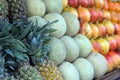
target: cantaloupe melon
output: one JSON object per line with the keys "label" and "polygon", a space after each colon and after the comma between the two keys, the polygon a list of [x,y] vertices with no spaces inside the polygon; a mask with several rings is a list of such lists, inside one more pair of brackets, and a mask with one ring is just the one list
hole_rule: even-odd
{"label": "cantaloupe melon", "polygon": [[57,13],[61,13],[63,8],[62,0],[43,0],[43,2],[44,2],[46,7],[46,11],[49,13],[53,12]]}
{"label": "cantaloupe melon", "polygon": [[46,11],[46,7],[42,0],[26,0],[26,4],[27,12],[28,16],[40,16],[40,17],[44,16],[44,15]]}
{"label": "cantaloupe melon", "polygon": [[61,40],[57,38],[54,37],[53,36],[49,42],[50,47],[51,49],[49,55],[48,55],[51,60],[55,62],[56,65],[58,65],[64,61],[66,57],[66,50],[65,46]]}
{"label": "cantaloupe melon", "polygon": [[51,25],[52,28],[55,29],[56,29],[56,31],[51,33],[50,35],[58,38],[63,36],[65,34],[66,30],[66,23],[63,17],[58,13],[49,13],[45,15],[44,18],[45,19],[50,22],[57,20],[59,21]]}
{"label": "cantaloupe melon", "polygon": [[80,80],[79,74],[77,70],[73,64],[69,62],[65,62],[67,61],[64,62],[58,67],[63,76],[64,80]]}
{"label": "cantaloupe melon", "polygon": [[39,16],[32,16],[28,18],[28,22],[29,20],[34,26],[37,22],[38,24],[39,25],[37,26],[42,27],[46,24],[47,24],[47,21],[41,17]]}
{"label": "cantaloupe melon", "polygon": [[80,26],[78,18],[73,14],[69,12],[63,12],[62,15],[64,18],[66,22],[67,26],[67,28],[66,35],[71,36],[73,36],[77,34],[80,28]]}
{"label": "cantaloupe melon", "polygon": [[80,79],[81,80],[93,80],[94,76],[94,69],[92,65],[87,59],[83,58],[78,58],[77,60],[73,62],[74,65],[77,69],[79,73]]}
{"label": "cantaloupe melon", "polygon": [[79,45],[80,53],[79,52],[80,57],[86,57],[91,53],[92,49],[92,45],[90,41],[86,36],[81,34],[77,34],[74,38],[74,39],[77,43]]}
{"label": "cantaloupe melon", "polygon": [[71,62],[75,60],[79,55],[79,47],[77,43],[76,43],[74,39],[69,36],[63,36],[61,39],[64,44],[66,48],[66,59],[65,60],[69,62]]}
{"label": "cantaloupe melon", "polygon": [[93,77],[98,78],[102,76],[107,72],[108,68],[108,64],[104,56],[99,53],[95,52],[91,53],[87,58],[92,64],[94,66],[94,70],[95,76]]}

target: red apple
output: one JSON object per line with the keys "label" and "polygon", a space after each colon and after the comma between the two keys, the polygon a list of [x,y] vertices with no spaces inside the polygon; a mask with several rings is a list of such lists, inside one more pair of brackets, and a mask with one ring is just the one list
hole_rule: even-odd
{"label": "red apple", "polygon": [[106,27],[102,24],[101,23],[97,23],[96,26],[98,27],[99,33],[99,37],[105,37],[107,35],[107,31]]}
{"label": "red apple", "polygon": [[114,63],[112,58],[108,55],[104,55],[104,56],[106,59],[108,63],[108,70],[107,71],[109,72],[113,70]]}
{"label": "red apple", "polygon": [[120,28],[118,24],[117,23],[113,23],[114,27],[114,34],[118,34],[120,32]]}
{"label": "red apple", "polygon": [[88,0],[88,6],[90,7],[94,7],[94,0]]}
{"label": "red apple", "polygon": [[93,39],[89,40],[91,41],[93,48],[94,51],[96,52],[100,52],[102,49],[101,45]]}
{"label": "red apple", "polygon": [[97,11],[96,13],[95,9],[91,8],[89,8],[90,16],[91,14],[90,18],[90,22],[95,23],[97,19]]}
{"label": "red apple", "polygon": [[109,42],[103,38],[99,38],[95,40],[100,44],[100,45],[102,49],[100,52],[101,54],[105,55],[109,52],[110,48]]}
{"label": "red apple", "polygon": [[91,23],[90,24],[92,31],[92,37],[90,38],[95,39],[99,36],[99,31],[96,25]]}
{"label": "red apple", "polygon": [[76,8],[78,5],[78,0],[68,0],[68,4],[72,7]]}
{"label": "red apple", "polygon": [[87,7],[88,5],[88,0],[78,0],[78,4],[83,7]]}
{"label": "red apple", "polygon": [[104,17],[102,10],[96,9],[97,15],[97,19],[100,23],[103,19]]}
{"label": "red apple", "polygon": [[111,50],[108,54],[111,58],[112,56],[112,58],[114,62],[114,68],[118,67],[119,65],[120,58],[119,57],[116,52],[112,51]]}
{"label": "red apple", "polygon": [[104,38],[109,42],[110,46],[110,51],[114,51],[117,47],[117,43],[115,39],[114,38],[109,36],[109,37]]}
{"label": "red apple", "polygon": [[111,15],[109,11],[105,10],[103,10],[103,15],[104,19],[110,20],[111,19]]}
{"label": "red apple", "polygon": [[88,37],[89,38],[91,38],[92,34],[92,30],[89,24],[87,23],[82,23],[84,24],[80,25],[80,28],[83,29],[79,31],[81,32],[78,32]]}
{"label": "red apple", "polygon": [[107,34],[109,35],[113,35],[114,33],[114,26],[111,21],[103,21],[102,23],[104,24],[107,30]]}
{"label": "red apple", "polygon": [[99,9],[102,9],[104,5],[104,0],[94,0],[95,7]]}
{"label": "red apple", "polygon": [[81,21],[82,22],[89,22],[90,20],[90,13],[88,9],[84,7],[80,7],[80,5],[77,9],[78,13],[78,17]]}

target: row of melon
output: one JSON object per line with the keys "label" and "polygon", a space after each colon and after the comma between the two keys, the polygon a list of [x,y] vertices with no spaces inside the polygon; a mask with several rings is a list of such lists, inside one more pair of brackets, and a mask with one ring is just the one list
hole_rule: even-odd
{"label": "row of melon", "polygon": [[105,58],[105,57],[98,53],[91,53],[88,57],[84,58],[79,58],[77,59],[72,63],[65,61],[60,65],[58,67],[61,72],[63,76],[64,80],[93,80],[94,78],[98,78],[102,76],[107,72],[108,66],[107,62]]}
{"label": "row of melon", "polygon": [[34,15],[42,17],[47,13],[55,13],[53,12],[57,13],[61,13],[63,9],[63,5],[62,0],[50,0],[52,1],[44,0],[26,0],[26,2],[27,12],[28,16],[36,16]]}
{"label": "row of melon", "polygon": [[64,60],[69,62],[73,62],[75,60],[79,57],[86,57],[90,54],[92,50],[92,46],[88,38],[83,35],[79,34],[76,35],[76,36],[72,38],[73,37],[68,36],[64,36],[59,39],[54,37],[50,40],[49,45],[51,46],[51,50],[49,54],[50,59],[54,61],[56,64],[57,65],[61,64]]}
{"label": "row of melon", "polygon": [[51,50],[49,54],[49,58],[54,61],[57,66],[58,64],[59,69],[61,72],[65,80],[93,80],[91,79],[100,77],[105,74],[108,68],[108,65],[106,59],[101,54],[97,53],[91,53],[92,47],[92,46],[88,38],[85,36],[81,34],[77,34],[76,36],[72,37],[68,36],[64,36],[59,39],[54,37],[50,40],[49,45],[51,46]]}
{"label": "row of melon", "polygon": [[[73,36],[77,34],[80,28],[79,27],[79,22],[76,16],[71,13],[67,12],[65,12],[61,14],[57,13],[50,13],[46,14],[43,18],[48,21],[50,22],[58,20],[57,21],[57,22],[51,25],[52,28],[56,30],[56,31],[51,33],[50,35],[58,38],[62,37],[64,35]],[[37,20],[39,25],[40,24],[44,23],[45,22],[41,22],[41,17],[37,16],[33,16],[28,19],[31,20],[34,22]]]}

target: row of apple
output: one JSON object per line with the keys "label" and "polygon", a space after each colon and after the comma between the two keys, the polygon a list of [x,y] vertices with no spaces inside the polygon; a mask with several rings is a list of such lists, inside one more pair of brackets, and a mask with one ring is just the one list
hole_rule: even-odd
{"label": "row of apple", "polygon": [[110,10],[119,12],[120,10],[120,1],[118,0],[119,1],[105,0],[68,0],[69,5],[75,8],[77,8],[79,6],[85,7],[94,8],[94,7],[100,9]]}
{"label": "row of apple", "polygon": [[105,20],[103,22],[94,24],[92,23],[80,23],[80,29],[79,33],[86,35],[89,39],[96,39],[102,37],[103,38],[107,36],[114,35],[119,35],[120,33],[120,25],[119,25],[116,23],[112,23],[111,21]]}

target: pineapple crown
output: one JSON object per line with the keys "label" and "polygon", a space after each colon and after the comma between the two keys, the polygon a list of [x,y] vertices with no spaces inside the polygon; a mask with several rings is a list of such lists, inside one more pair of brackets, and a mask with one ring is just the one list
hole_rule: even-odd
{"label": "pineapple crown", "polygon": [[56,22],[57,22],[57,20],[52,22],[48,22],[43,25],[44,26],[39,26],[37,20],[36,21],[34,25],[31,21],[30,23],[26,18],[22,19],[18,19],[14,21],[13,20],[13,25],[15,26],[13,31],[14,31],[16,38],[20,40],[25,44],[26,48],[25,48],[27,52],[27,56],[28,55],[30,59],[29,59],[31,64],[35,65],[36,63],[44,60],[47,56],[50,50],[50,45],[49,47],[48,42],[50,39],[51,38],[49,34],[50,33],[55,31],[54,29],[50,28],[50,25]]}
{"label": "pineapple crown", "polygon": [[4,64],[3,62],[4,67],[5,68],[1,67],[2,68],[8,69],[8,71],[15,70],[15,68],[16,68],[18,64],[17,62],[18,60],[23,61],[28,61],[29,59],[26,53],[27,53],[26,48],[26,47],[23,42],[18,39],[14,38],[17,37],[13,35],[16,35],[13,33],[15,33],[14,29],[15,31],[15,27],[11,24],[7,22],[5,23],[4,21],[0,21],[0,56],[2,56],[2,58],[4,61],[3,60]]}
{"label": "pineapple crown", "polygon": [[56,31],[54,29],[50,28],[50,25],[58,21],[54,21],[50,23],[51,22],[48,22],[42,26],[40,28],[38,25],[37,19],[35,25],[32,26],[34,27],[31,27],[30,31],[27,36],[25,42],[24,42],[28,49],[28,55],[30,56],[30,60],[32,61],[30,61],[34,66],[37,62],[41,62],[42,61],[47,57],[50,50],[50,45],[49,47],[48,42],[51,38],[49,34],[50,33]]}

